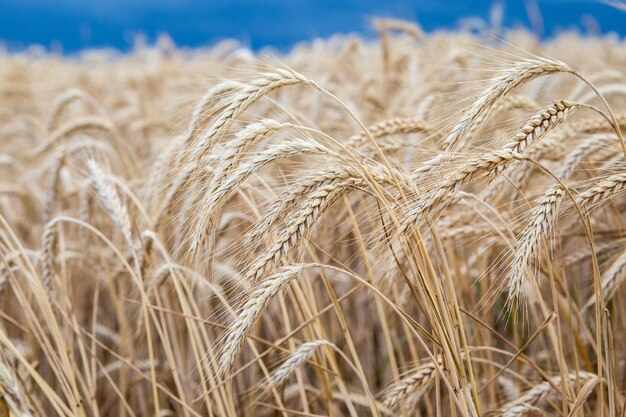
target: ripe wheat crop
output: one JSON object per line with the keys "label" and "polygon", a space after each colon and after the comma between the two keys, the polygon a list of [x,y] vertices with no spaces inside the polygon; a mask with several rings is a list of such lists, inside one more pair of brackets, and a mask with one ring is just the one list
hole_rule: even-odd
{"label": "ripe wheat crop", "polygon": [[168,38],[123,54],[95,50],[68,58],[35,50],[0,55],[0,416],[460,416],[622,416],[626,407],[626,195],[626,146],[626,41],[568,33],[541,42],[525,31],[424,32],[412,22],[376,19],[377,39],[342,36],[301,44],[280,55],[268,50],[253,54],[230,40],[206,49],[177,49]]}

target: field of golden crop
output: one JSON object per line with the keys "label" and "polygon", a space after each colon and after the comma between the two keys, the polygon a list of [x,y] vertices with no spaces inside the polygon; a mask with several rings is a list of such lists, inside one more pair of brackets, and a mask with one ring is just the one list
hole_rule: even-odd
{"label": "field of golden crop", "polygon": [[523,31],[425,34],[416,26],[403,21],[377,20],[377,39],[340,36],[297,46],[287,54],[253,53],[230,41],[205,49],[180,50],[166,38],[128,54],[94,51],[67,58],[36,50],[0,55],[0,416],[455,416],[623,416],[626,409],[626,197],[626,40],[566,33],[544,42]]}

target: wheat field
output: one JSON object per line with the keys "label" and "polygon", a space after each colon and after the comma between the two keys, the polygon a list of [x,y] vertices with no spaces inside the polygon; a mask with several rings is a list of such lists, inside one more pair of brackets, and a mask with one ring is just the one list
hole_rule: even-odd
{"label": "wheat field", "polygon": [[375,20],[376,39],[342,36],[298,45],[282,55],[268,50],[255,54],[229,40],[207,49],[179,49],[165,36],[128,54],[95,50],[69,58],[36,49],[0,56],[0,416],[491,416],[623,416],[626,409],[626,292],[622,285],[626,275],[626,145],[626,42],[614,36],[591,37],[569,32],[543,42],[524,30],[423,33],[417,25],[405,21]]}

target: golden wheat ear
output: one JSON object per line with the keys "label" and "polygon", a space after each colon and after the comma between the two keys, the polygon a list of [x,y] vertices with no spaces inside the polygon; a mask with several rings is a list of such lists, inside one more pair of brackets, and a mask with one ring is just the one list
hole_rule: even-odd
{"label": "golden wheat ear", "polygon": [[560,204],[565,193],[562,187],[558,186],[547,191],[538,202],[532,212],[528,223],[517,243],[510,272],[507,279],[508,295],[509,300],[525,300],[529,295],[528,293],[531,286],[525,279],[529,267],[536,258],[539,251],[543,239],[548,237],[555,224],[558,214]]}

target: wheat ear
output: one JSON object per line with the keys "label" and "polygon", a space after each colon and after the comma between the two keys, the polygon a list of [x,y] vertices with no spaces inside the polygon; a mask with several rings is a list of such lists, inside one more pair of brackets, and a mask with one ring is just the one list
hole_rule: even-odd
{"label": "wheat ear", "polygon": [[55,252],[58,239],[57,220],[53,219],[45,225],[41,240],[42,244],[42,283],[51,295],[54,290],[52,283],[53,283],[53,278],[55,267],[55,260],[56,256]]}
{"label": "wheat ear", "polygon": [[443,143],[447,151],[452,150],[464,140],[467,133],[479,120],[485,120],[492,111],[494,106],[510,95],[513,90],[522,84],[537,77],[558,72],[574,72],[571,68],[563,62],[547,59],[539,59],[535,60],[527,60],[518,63],[511,68],[505,70],[503,74],[495,79],[490,87],[484,91],[453,129],[451,133]]}
{"label": "wheat ear", "polygon": [[[542,110],[527,121],[524,126],[517,131],[509,142],[503,146],[503,149],[513,150],[519,152],[529,152],[528,157],[535,157],[543,154],[547,148],[553,147],[554,141],[546,142],[538,142],[552,130],[565,121],[568,114],[582,105],[564,100],[560,100]],[[508,182],[506,178],[501,177],[495,181],[482,193],[481,197],[488,200],[499,193]],[[510,173],[517,179],[523,179],[532,167],[529,163]],[[541,143],[541,147],[534,146],[532,150],[528,150],[529,146],[537,143]],[[562,141],[567,138],[567,134],[563,134],[560,139]],[[519,180],[512,179],[514,184],[518,184]],[[499,172],[503,171],[505,167],[500,167]],[[508,171],[512,171],[512,166]]]}
{"label": "wheat ear", "polygon": [[36,156],[41,154],[47,151],[55,145],[59,141],[78,132],[91,129],[98,130],[109,133],[114,133],[115,128],[111,122],[107,119],[99,116],[85,116],[85,117],[74,119],[61,126],[51,134],[50,138],[33,150],[33,155]]}
{"label": "wheat ear", "polygon": [[217,163],[217,168],[215,169],[213,182],[220,183],[228,173],[231,170],[236,167],[236,164],[241,157],[245,153],[260,141],[281,129],[290,125],[287,123],[283,123],[270,119],[263,119],[261,121],[249,124],[247,127],[237,133],[234,138],[226,144],[224,152],[221,155]]}
{"label": "wheat ear", "polygon": [[605,179],[600,181],[596,184],[578,195],[576,199],[577,204],[583,207],[590,208],[591,206],[595,206],[613,197],[624,189],[626,185],[626,173],[621,173],[610,176]]}
{"label": "wheat ear", "polygon": [[301,155],[324,154],[333,157],[340,158],[335,152],[315,141],[303,139],[293,139],[274,146],[265,151],[258,154],[251,160],[240,166],[234,171],[214,190],[206,194],[199,205],[200,213],[193,230],[190,250],[195,252],[205,240],[217,213],[227,198],[233,194],[241,184],[254,175],[267,165],[284,158]]}
{"label": "wheat ear", "polygon": [[424,198],[420,200],[407,213],[397,232],[398,235],[404,235],[420,222],[452,193],[462,185],[470,181],[480,174],[484,174],[490,177],[495,176],[500,171],[499,167],[504,167],[516,160],[527,160],[525,156],[517,152],[507,150],[490,153],[474,159],[458,170],[440,184]]}
{"label": "wheat ear", "polygon": [[[152,206],[164,187],[166,193],[172,194],[169,186],[164,183],[165,178],[174,170],[179,169],[185,155],[182,151],[188,147],[190,143],[195,137],[196,132],[202,125],[204,121],[211,113],[213,109],[223,103],[222,99],[240,88],[245,84],[231,80],[226,80],[214,86],[207,91],[196,104],[192,113],[191,119],[185,132],[179,136],[168,146],[161,152],[152,167],[150,176],[145,189],[152,199]],[[215,106],[211,106],[212,102]]]}
{"label": "wheat ear", "polygon": [[[428,132],[433,129],[421,118],[417,117],[399,117],[386,120],[367,127],[367,130],[374,139],[378,139],[399,133],[422,132]],[[345,145],[346,147],[357,148],[366,144],[369,138],[368,134],[366,132],[362,132],[352,136],[346,141]]]}
{"label": "wheat ear", "polygon": [[512,140],[503,146],[503,150],[511,150],[519,152],[523,152],[533,143],[537,141],[564,121],[569,113],[574,110],[581,107],[581,105],[564,100],[560,100],[545,108],[529,119],[523,127],[514,135]]}
{"label": "wheat ear", "polygon": [[328,208],[341,197],[345,195],[354,184],[359,182],[359,180],[353,179],[337,183],[329,184],[321,187],[309,196],[305,204],[281,232],[270,249],[261,254],[248,270],[244,278],[248,282],[253,281],[257,281],[284,257],[293,251],[299,244],[306,234],[325,211]]}
{"label": "wheat ear", "polygon": [[427,361],[409,372],[404,377],[394,384],[385,389],[382,395],[382,400],[383,405],[391,410],[397,410],[403,401],[405,401],[409,412],[413,411],[418,402],[431,385],[436,375],[438,367],[443,365],[441,355],[438,358],[438,366],[432,361]]}
{"label": "wheat ear", "polygon": [[[495,414],[504,417],[520,417],[528,413],[529,411],[536,410],[535,406],[541,401],[547,398],[554,390],[554,386],[549,381],[545,381],[536,385],[520,397],[505,404]],[[597,378],[597,375],[583,371],[576,373],[569,373],[568,378],[572,381],[576,381],[585,382],[593,378]],[[561,376],[555,376],[552,380],[554,384],[561,384]]]}
{"label": "wheat ear", "polygon": [[268,73],[256,80],[244,85],[232,99],[227,107],[219,115],[199,139],[191,152],[190,161],[197,161],[210,152],[212,148],[226,131],[237,117],[249,107],[261,98],[274,90],[286,86],[300,84],[309,85],[318,88],[317,84],[297,72],[278,69],[273,73]]}
{"label": "wheat ear", "polygon": [[516,95],[511,95],[502,101],[494,105],[494,108],[491,115],[485,113],[478,118],[473,124],[466,134],[469,138],[473,137],[483,124],[484,120],[489,116],[494,119],[498,117],[501,114],[511,109],[517,108],[535,110],[540,110],[540,105],[536,102],[528,97]]}
{"label": "wheat ear", "polygon": [[[552,130],[565,121],[568,114],[582,105],[564,100],[561,100],[541,110],[527,121],[524,126],[517,131],[509,142],[502,147],[503,150],[509,150],[522,153],[526,152],[529,147],[536,143]],[[498,167],[498,172],[504,171],[504,166]]]}
{"label": "wheat ear", "polygon": [[[347,165],[343,165],[319,172],[301,181],[276,198],[271,206],[263,217],[245,239],[248,244],[259,241],[277,221],[280,217],[287,217],[289,212],[300,202],[308,200],[310,195],[319,189],[350,180],[356,181],[345,183],[355,188],[368,186],[360,171]],[[391,172],[385,166],[374,163],[367,163],[365,167],[372,180],[380,184],[395,185],[399,183],[404,190],[409,195],[415,191],[412,179],[403,171],[393,168]]]}
{"label": "wheat ear", "polygon": [[[601,285],[602,289],[602,293],[605,303],[611,300],[616,293],[618,288],[620,287],[626,277],[626,250],[612,263],[610,267],[603,275]],[[597,299],[595,294],[593,294],[583,307],[583,311],[588,309],[594,305]]]}
{"label": "wheat ear", "polygon": [[595,134],[587,138],[565,157],[559,170],[557,171],[556,176],[562,181],[569,179],[574,173],[580,163],[586,156],[603,147],[608,143],[615,140],[613,136],[605,134]]}
{"label": "wheat ear", "polygon": [[560,185],[547,191],[534,208],[531,215],[529,224],[524,230],[516,246],[512,267],[507,280],[508,292],[509,301],[522,299],[526,292],[525,290],[528,286],[524,278],[528,267],[534,260],[539,249],[542,237],[547,237],[557,217],[558,211],[564,192]]}
{"label": "wheat ear", "polygon": [[276,387],[282,383],[313,356],[316,350],[321,347],[326,346],[338,351],[339,349],[332,343],[326,340],[315,340],[313,341],[305,342],[298,346],[294,352],[270,375],[268,383],[270,387]]}
{"label": "wheat ear", "polygon": [[47,131],[51,132],[56,125],[57,120],[65,109],[73,102],[78,100],[82,100],[90,105],[94,109],[98,109],[100,104],[90,95],[84,91],[77,88],[70,88],[57,96],[53,101],[49,112],[46,117],[45,126]]}
{"label": "wheat ear", "polygon": [[236,319],[226,333],[226,338],[222,346],[218,366],[221,372],[225,375],[230,372],[245,343],[245,339],[258,319],[274,297],[284,288],[290,284],[299,274],[302,270],[311,266],[307,264],[292,265],[285,266],[277,270],[270,276],[257,285],[244,302]]}
{"label": "wheat ear", "polygon": [[111,218],[119,228],[129,248],[133,248],[132,228],[129,214],[125,205],[123,205],[115,188],[108,179],[106,174],[94,160],[89,160],[87,164],[90,174],[92,180],[96,190],[100,198]]}
{"label": "wheat ear", "polygon": [[43,217],[45,221],[49,220],[52,215],[54,211],[55,202],[58,194],[59,189],[59,185],[60,175],[62,169],[65,162],[65,156],[64,152],[60,152],[58,156],[54,160],[52,166],[50,170],[50,182],[44,205]]}
{"label": "wheat ear", "polygon": [[4,363],[0,362],[0,389],[1,387],[0,397],[4,400],[10,411],[9,415],[24,417],[31,417],[31,413],[28,410],[28,403],[24,400],[29,396],[23,396],[21,392],[15,372],[5,365]]}

